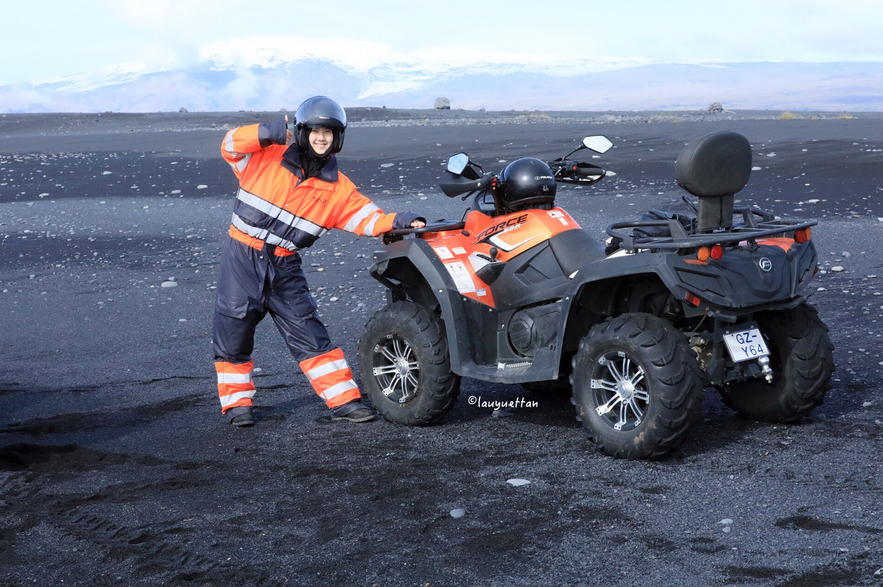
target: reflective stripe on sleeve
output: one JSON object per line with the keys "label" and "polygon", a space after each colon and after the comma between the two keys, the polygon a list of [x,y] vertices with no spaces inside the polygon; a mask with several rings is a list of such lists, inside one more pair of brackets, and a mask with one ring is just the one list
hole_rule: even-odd
{"label": "reflective stripe on sleeve", "polygon": [[229,130],[225,137],[224,146],[226,152],[234,156],[238,156],[237,155],[233,148],[234,144],[233,135],[233,130]]}
{"label": "reflective stripe on sleeve", "polygon": [[377,221],[381,216],[381,212],[377,212],[368,224],[367,224],[363,233],[364,236],[373,236],[374,227]]}
{"label": "reflective stripe on sleeve", "polygon": [[247,166],[250,160],[252,154],[250,153],[246,155],[242,159],[235,163],[235,167],[238,172],[243,172]]}
{"label": "reflective stripe on sleeve", "polygon": [[238,173],[242,173],[248,164],[251,157],[251,153],[241,155],[234,150],[234,141],[233,137],[234,131],[232,130],[227,133],[224,142],[224,150],[230,155],[232,159],[239,159],[237,160],[228,160],[228,162]]}
{"label": "reflective stripe on sleeve", "polygon": [[355,232],[361,222],[371,214],[379,211],[381,209],[372,203],[369,203],[362,207],[347,223],[344,227],[344,230],[351,232]]}

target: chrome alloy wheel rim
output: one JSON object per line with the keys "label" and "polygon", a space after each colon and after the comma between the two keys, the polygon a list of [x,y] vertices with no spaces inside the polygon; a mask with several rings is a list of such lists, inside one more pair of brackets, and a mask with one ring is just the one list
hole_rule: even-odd
{"label": "chrome alloy wheel rim", "polygon": [[419,365],[412,347],[407,341],[392,333],[384,340],[375,345],[374,349],[373,374],[377,380],[384,395],[392,401],[404,404],[416,395],[419,382]]}
{"label": "chrome alloy wheel rim", "polygon": [[605,422],[617,431],[626,431],[635,429],[640,425],[649,406],[650,396],[646,386],[644,369],[631,359],[625,352],[616,351],[605,354],[595,362],[590,383],[596,405],[595,411]]}

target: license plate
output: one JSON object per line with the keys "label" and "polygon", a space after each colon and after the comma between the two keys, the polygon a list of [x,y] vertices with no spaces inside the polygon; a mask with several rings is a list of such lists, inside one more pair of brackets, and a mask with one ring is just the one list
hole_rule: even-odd
{"label": "license plate", "polygon": [[769,350],[758,327],[750,327],[748,329],[727,333],[723,337],[732,360],[737,363],[769,355]]}

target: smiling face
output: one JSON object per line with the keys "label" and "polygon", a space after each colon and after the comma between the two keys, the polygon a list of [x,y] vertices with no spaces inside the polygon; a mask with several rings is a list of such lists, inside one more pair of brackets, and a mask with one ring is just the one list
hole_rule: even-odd
{"label": "smiling face", "polygon": [[312,148],[318,155],[325,155],[332,145],[334,138],[334,134],[332,129],[325,127],[317,127],[310,130],[309,141]]}

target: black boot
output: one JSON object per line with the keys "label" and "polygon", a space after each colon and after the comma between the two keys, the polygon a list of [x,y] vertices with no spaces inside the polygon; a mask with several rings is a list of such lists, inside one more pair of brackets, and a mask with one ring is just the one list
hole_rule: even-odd
{"label": "black boot", "polygon": [[227,415],[231,425],[238,427],[249,427],[254,425],[255,421],[253,417],[251,407],[238,407],[228,410]]}
{"label": "black boot", "polygon": [[374,419],[377,416],[374,410],[365,406],[357,399],[352,401],[331,409],[332,415],[331,420],[346,420],[352,422],[366,422]]}

